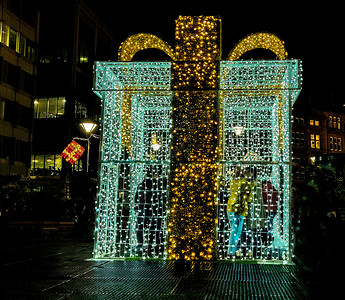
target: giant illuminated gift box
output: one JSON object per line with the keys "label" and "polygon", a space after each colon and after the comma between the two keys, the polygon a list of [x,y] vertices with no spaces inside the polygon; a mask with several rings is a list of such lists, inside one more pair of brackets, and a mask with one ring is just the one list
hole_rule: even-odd
{"label": "giant illuminated gift box", "polygon": [[[293,243],[290,212],[291,200],[291,109],[301,89],[301,66],[299,60],[287,60],[284,43],[273,34],[265,33],[252,34],[243,39],[230,53],[226,60],[221,60],[220,18],[211,16],[190,17],[181,15],[176,21],[176,45],[175,49],[154,35],[139,34],[129,37],[119,48],[119,62],[95,62],[94,92],[102,99],[102,147],[99,174],[99,191],[97,199],[94,250],[94,258],[159,258],[177,260],[199,260],[232,259],[280,261],[291,262]],[[232,190],[235,180],[246,178],[251,187],[245,210],[241,212],[243,224],[236,243],[230,241],[234,226],[227,211],[227,201],[237,193]],[[157,62],[130,62],[137,51],[156,47],[171,57],[171,61]],[[278,60],[238,60],[244,52],[257,48],[269,49],[276,54]],[[235,246],[236,254],[229,257],[228,252],[230,245]]]}

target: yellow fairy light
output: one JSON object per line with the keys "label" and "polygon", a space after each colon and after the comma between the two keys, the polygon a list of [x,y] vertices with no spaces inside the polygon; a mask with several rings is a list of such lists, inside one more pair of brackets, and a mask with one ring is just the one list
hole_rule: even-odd
{"label": "yellow fairy light", "polygon": [[[176,22],[176,46],[173,51],[169,45],[154,35],[140,34],[129,37],[121,46],[119,52],[119,62],[96,62],[95,93],[101,97],[103,106],[102,147],[99,193],[97,201],[94,257],[142,257],[195,260],[223,259],[230,248],[232,231],[226,210],[229,190],[233,187],[236,170],[240,168],[255,187],[245,197],[247,204],[243,235],[245,241],[238,244],[239,250],[249,253],[255,248],[255,252],[251,259],[271,256],[275,259],[285,259],[291,257],[289,241],[290,235],[289,212],[290,190],[290,123],[291,106],[297,97],[301,87],[300,64],[298,60],[284,60],[287,54],[282,41],[272,34],[254,34],[243,39],[230,54],[227,61],[221,61],[220,18],[207,16],[180,16]],[[257,208],[261,184],[268,180],[276,187],[278,195],[274,221],[269,209],[265,218],[260,216]],[[172,58],[173,62],[129,62],[137,52],[149,48],[161,49]],[[236,61],[243,53],[256,48],[263,48],[273,51],[281,61]],[[256,170],[256,179],[245,170]],[[264,233],[271,241],[260,242]],[[257,227],[260,218],[266,225]]]}
{"label": "yellow fairy light", "polygon": [[167,258],[180,259],[207,260],[215,258],[216,252],[215,244],[209,242],[215,240],[216,230],[216,199],[218,193],[214,193],[214,188],[217,184],[218,140],[218,96],[217,89],[219,84],[218,69],[218,60],[220,60],[220,18],[214,17],[198,16],[200,17],[180,16],[176,22],[176,29],[175,33],[176,41],[175,61],[172,65],[172,87],[174,91],[173,104],[173,133],[172,146],[176,153],[172,153],[171,162],[172,167],[171,180],[178,179],[179,185],[176,189],[171,190],[170,197],[178,202],[178,209],[168,214],[168,224],[169,232],[173,239],[169,239],[168,249],[172,249]]}
{"label": "yellow fairy light", "polygon": [[173,59],[174,59],[174,53],[171,47],[165,42],[156,36],[151,34],[142,33],[136,34],[131,36],[124,41],[121,45],[119,49],[118,56],[119,61],[131,61],[134,56],[138,51],[150,48],[154,48],[163,51]]}
{"label": "yellow fairy light", "polygon": [[286,59],[287,53],[284,46],[284,42],[279,39],[276,35],[269,33],[254,33],[256,34],[251,34],[246,37],[239,42],[233,49],[230,53],[227,58],[229,60],[236,60],[240,58],[243,54],[249,51],[254,49],[261,48],[270,50],[276,54],[279,59]]}

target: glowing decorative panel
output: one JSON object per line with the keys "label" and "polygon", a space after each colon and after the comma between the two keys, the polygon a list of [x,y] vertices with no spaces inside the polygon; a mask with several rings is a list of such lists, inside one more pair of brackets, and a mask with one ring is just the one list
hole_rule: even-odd
{"label": "glowing decorative panel", "polygon": [[279,39],[276,35],[269,33],[255,33],[248,36],[241,40],[230,53],[227,59],[230,60],[236,60],[240,58],[244,53],[254,49],[261,48],[270,50],[276,54],[279,59],[284,59],[288,56],[284,46],[284,42]]}
{"label": "glowing decorative panel", "polygon": [[184,260],[215,259],[217,254],[215,241],[216,233],[217,200],[218,190],[218,126],[219,120],[218,97],[219,76],[218,78],[220,51],[220,19],[216,17],[198,16],[200,17],[181,17],[176,21],[177,61],[172,63],[172,87],[174,91],[173,104],[173,129],[171,163],[170,189],[168,223],[168,238],[167,243],[168,259]]}
{"label": "glowing decorative panel", "polygon": [[61,155],[65,160],[71,164],[74,164],[83,154],[85,150],[82,146],[73,140],[63,151]]}
{"label": "glowing decorative panel", "polygon": [[[291,150],[291,108],[301,89],[301,68],[299,60],[251,61],[234,61],[245,52],[259,47],[271,50],[280,58],[286,58],[285,44],[272,34],[253,34],[244,39],[229,55],[229,61],[221,61],[220,18],[207,16],[193,17],[180,16],[176,22],[176,46],[174,50],[155,36],[145,34],[132,36],[119,49],[120,62],[96,62],[95,67],[95,80],[94,91],[102,100],[103,111],[102,126],[102,144],[99,174],[99,190],[96,206],[96,218],[94,258],[134,257],[182,260],[201,260],[230,259],[290,261],[292,255],[290,206]],[[172,58],[173,62],[129,62],[137,51],[151,47],[162,49]]]}
{"label": "glowing decorative panel", "polygon": [[[289,213],[290,201],[290,183],[291,163],[290,132],[291,108],[300,90],[300,65],[298,60],[287,61],[241,61],[235,62],[221,61],[220,70],[220,103],[222,118],[222,134],[223,158],[220,162],[221,169],[218,216],[218,258],[225,258],[234,257],[243,259],[291,260],[291,221]],[[244,193],[239,187],[246,187],[248,196],[242,196],[242,201],[238,201],[237,194]],[[245,207],[235,207],[240,204]]]}
{"label": "glowing decorative panel", "polygon": [[97,211],[95,243],[94,257],[164,257],[166,233],[166,209],[168,193],[168,181],[170,166],[171,95],[170,86],[170,62],[165,63],[96,63],[96,91],[102,97],[103,113],[101,166]]}

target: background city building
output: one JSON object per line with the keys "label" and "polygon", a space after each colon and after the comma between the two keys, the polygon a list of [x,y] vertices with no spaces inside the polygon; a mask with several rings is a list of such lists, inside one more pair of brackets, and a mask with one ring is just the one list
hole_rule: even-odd
{"label": "background city building", "polygon": [[[37,97],[34,102],[34,123],[33,150],[31,162],[31,175],[38,176],[60,176],[62,171],[70,166],[63,160],[60,155],[65,147],[71,142],[73,137],[85,137],[79,125],[79,121],[84,118],[91,118],[98,122],[100,115],[100,100],[92,93],[93,77],[93,64],[95,60],[116,60],[116,50],[118,46],[111,32],[106,26],[82,0],[66,0],[52,3],[44,1],[37,1],[41,14],[37,92]],[[98,144],[96,140],[91,148],[90,170],[97,170]],[[86,154],[72,166],[73,170],[80,171],[85,168]],[[86,149],[86,142],[78,141]]]}
{"label": "background city building", "polygon": [[0,2],[0,174],[18,174],[27,176],[29,171],[32,140],[32,120],[35,90],[35,79],[37,72],[37,45],[39,33],[39,14],[37,10],[26,1],[16,0],[4,0]]}
{"label": "background city building", "polygon": [[293,161],[293,180],[297,182],[302,182],[306,180],[306,167],[311,164],[321,157],[332,155],[335,156],[340,156],[345,153],[344,144],[345,134],[344,129],[345,117],[344,108],[330,104],[326,107],[319,107],[312,105],[310,100],[302,99],[296,106],[293,111],[292,139]]}

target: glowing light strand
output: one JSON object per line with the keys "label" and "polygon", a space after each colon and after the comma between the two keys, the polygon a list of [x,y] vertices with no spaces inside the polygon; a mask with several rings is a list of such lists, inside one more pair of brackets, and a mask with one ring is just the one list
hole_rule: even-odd
{"label": "glowing light strand", "polygon": [[[99,192],[97,200],[94,257],[142,257],[192,260],[199,259],[229,259],[228,252],[235,241],[227,207],[229,192],[242,177],[241,172],[251,186],[248,202],[248,214],[243,219],[243,226],[236,250],[237,258],[248,260],[290,260],[292,255],[289,207],[290,199],[291,158],[290,147],[290,122],[291,108],[301,88],[301,66],[298,60],[272,61],[220,61],[219,17],[179,17],[176,23],[176,49],[174,62],[110,63],[97,62],[95,70],[95,93],[102,97],[103,113],[103,134]],[[266,49],[271,49],[276,39],[272,38]],[[254,47],[260,46],[263,42],[254,41]]]}
{"label": "glowing light strand", "polygon": [[143,33],[139,33],[141,34],[136,34],[131,36],[124,41],[121,45],[119,49],[118,56],[119,61],[131,61],[134,56],[138,51],[147,49],[152,48],[158,49],[163,51],[173,59],[174,59],[174,53],[171,47],[165,42],[156,36],[151,34]]}
{"label": "glowing light strand", "polygon": [[227,59],[232,61],[237,60],[245,53],[249,51],[254,49],[261,48],[270,50],[276,54],[278,58],[282,60],[287,58],[287,53],[285,49],[284,42],[279,39],[276,35],[269,33],[255,33],[249,35],[240,41],[233,49],[228,55]]}

